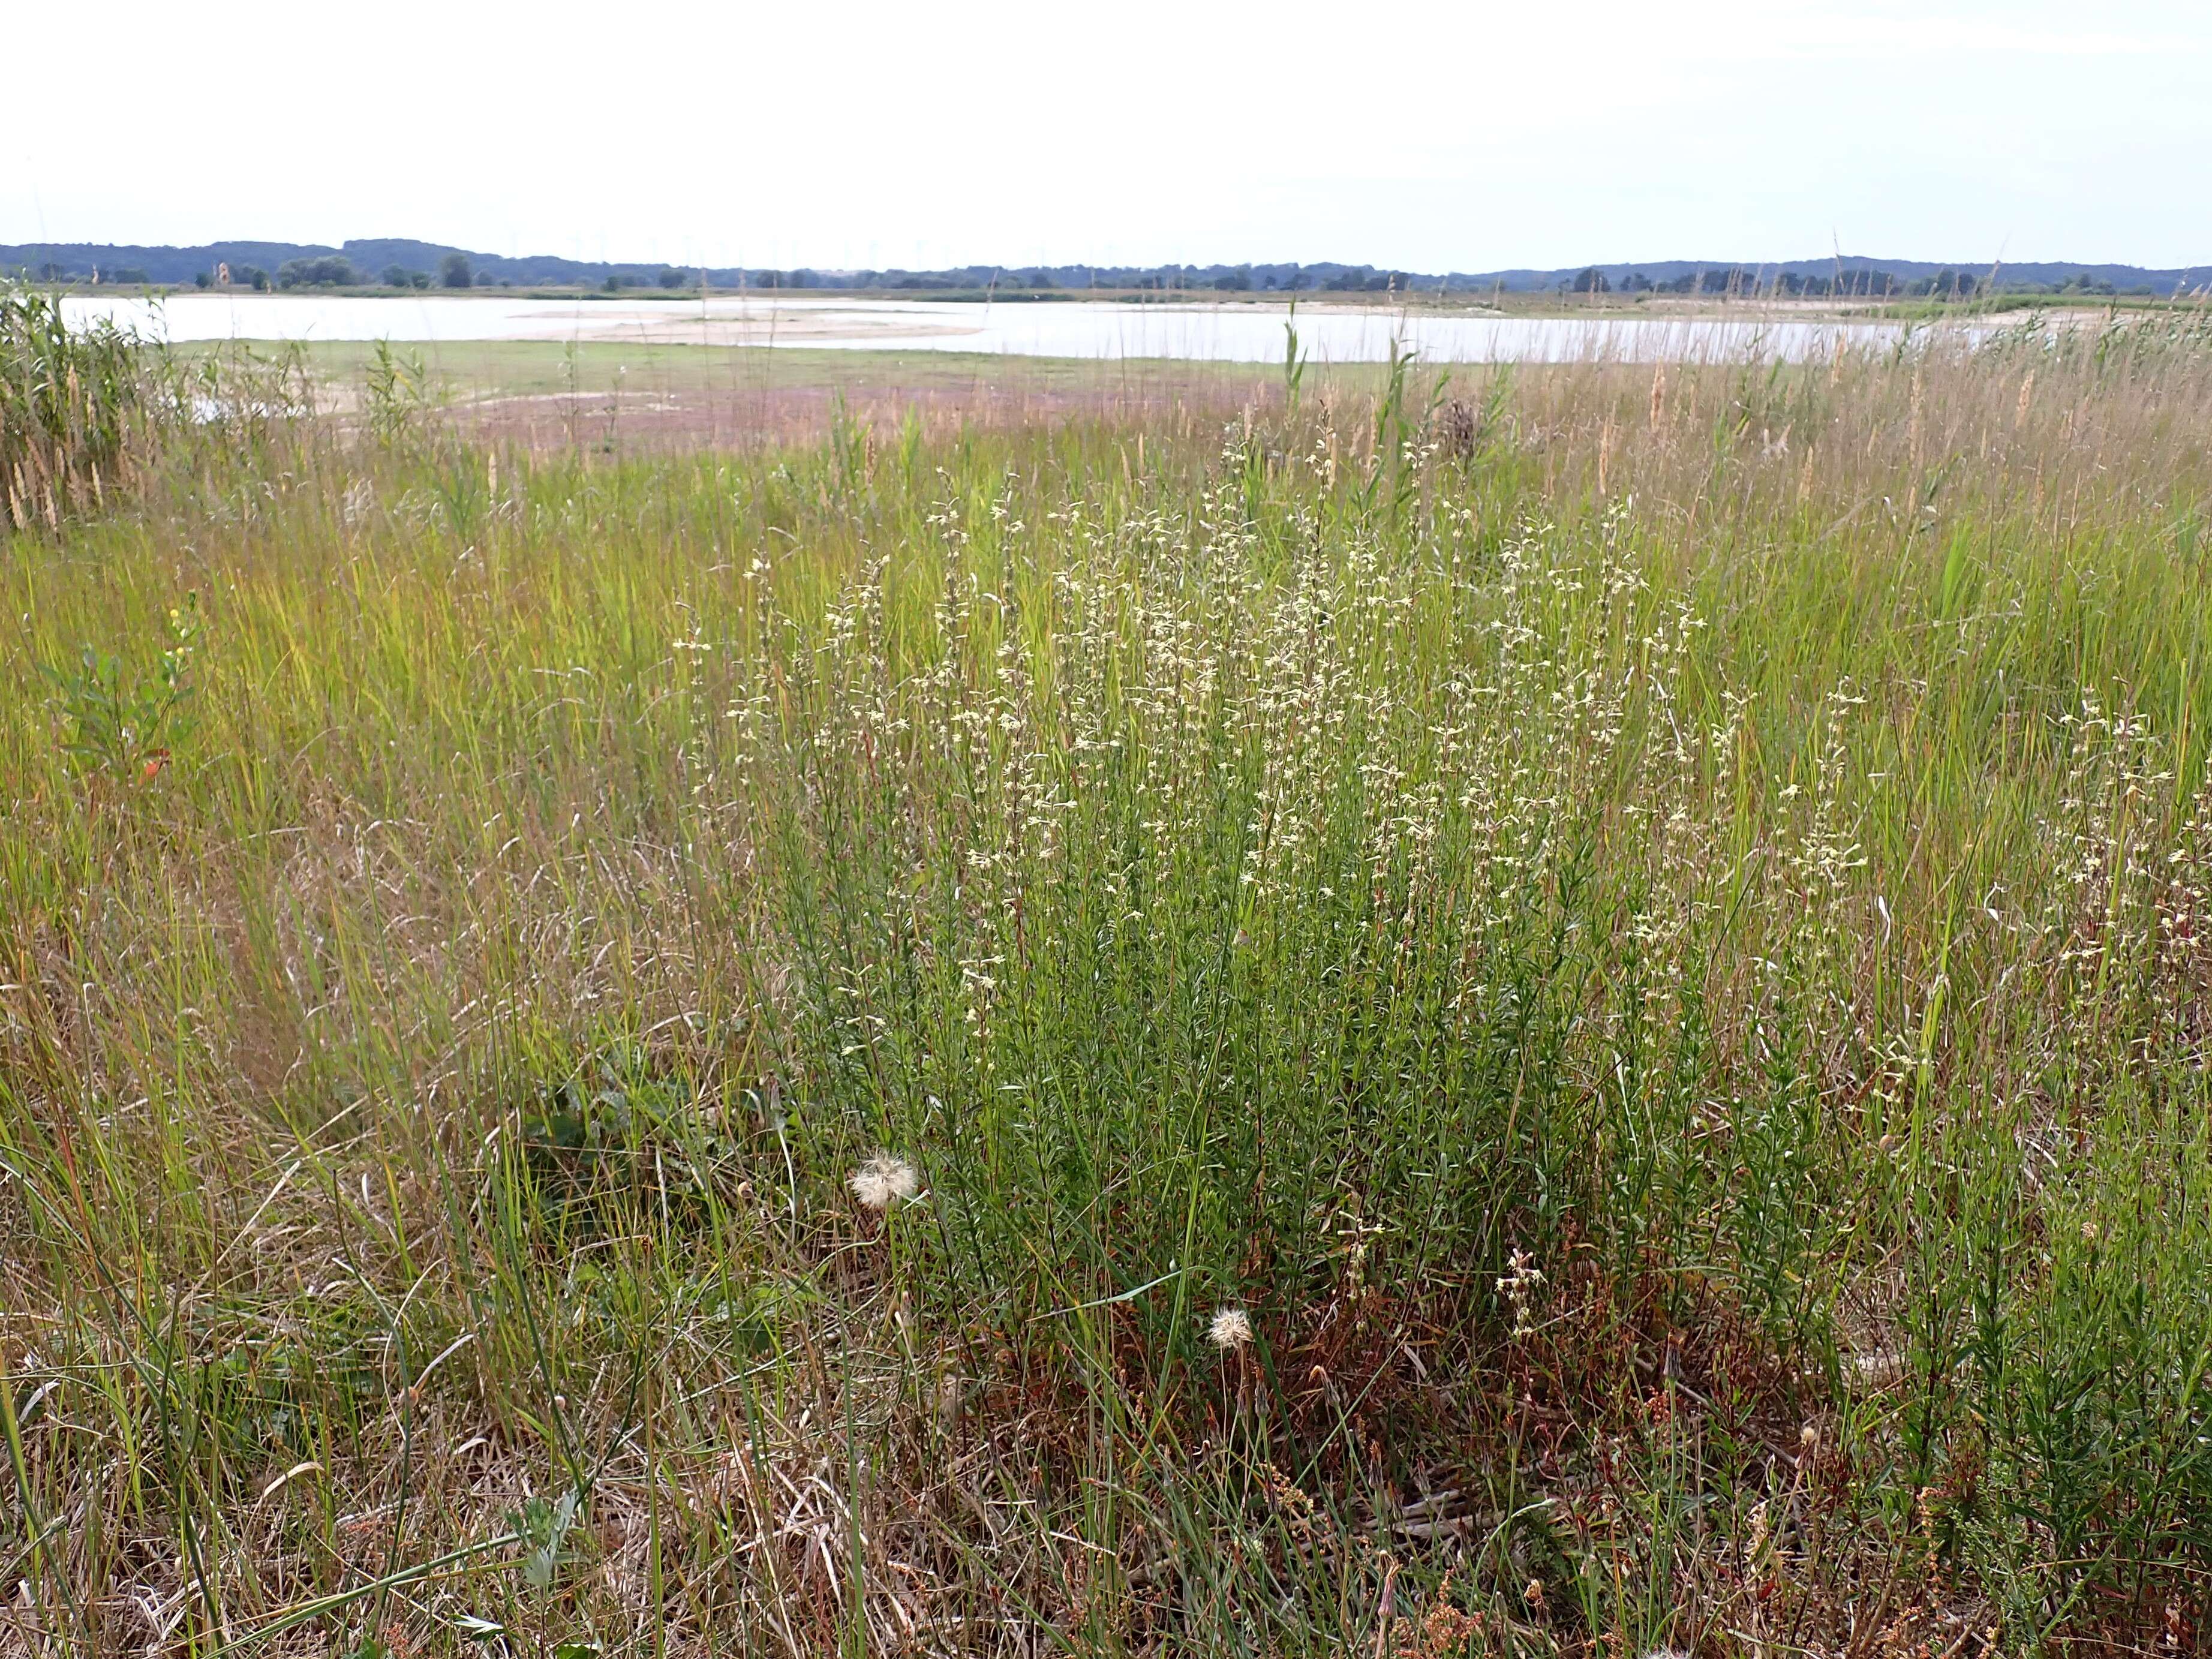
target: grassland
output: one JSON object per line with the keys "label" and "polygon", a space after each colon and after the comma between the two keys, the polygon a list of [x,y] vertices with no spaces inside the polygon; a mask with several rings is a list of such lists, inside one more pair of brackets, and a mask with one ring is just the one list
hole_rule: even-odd
{"label": "grassland", "polygon": [[124,484],[0,546],[0,1652],[116,1653],[1534,1655],[2191,1652],[2212,1626],[2212,1162],[2208,1162],[2212,349],[2163,323],[1788,367],[1565,367],[1281,388],[1238,406],[959,425],[830,410],[815,440],[641,454],[483,432],[377,380],[337,419],[238,396],[139,449]]}
{"label": "grassland", "polygon": [[[557,447],[607,455],[811,442],[823,438],[838,418],[892,432],[911,418],[939,441],[966,429],[1014,428],[1082,418],[1130,426],[1176,421],[1182,410],[1234,413],[1279,394],[1279,369],[1233,362],[1042,358],[994,352],[870,351],[785,345],[728,348],[645,342],[434,342],[387,349],[383,359],[397,398],[432,408],[477,441],[538,450]],[[295,349],[301,371],[338,413],[361,415],[380,356],[374,343],[319,343]],[[1370,364],[1312,371],[1352,394],[1380,391],[1387,372]],[[184,351],[205,361],[226,348],[193,345]]]}

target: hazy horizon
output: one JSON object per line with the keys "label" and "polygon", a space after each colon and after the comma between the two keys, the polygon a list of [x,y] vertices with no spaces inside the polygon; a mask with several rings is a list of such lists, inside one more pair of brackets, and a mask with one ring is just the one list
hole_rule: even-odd
{"label": "hazy horizon", "polygon": [[[2096,256],[1979,262],[1924,252],[1878,253],[1844,250],[1764,260],[1738,259],[1723,251],[1701,258],[1677,253],[1661,258],[1579,258],[1553,266],[1516,262],[1481,268],[1409,272],[1412,276],[1557,276],[1590,269],[1607,273],[1640,270],[1654,274],[1674,270],[1769,271],[1826,266],[1832,260],[1846,267],[1911,272],[1915,267],[1945,267],[1967,273],[2059,265],[2162,272],[2212,270],[2212,258],[2160,267]],[[805,264],[759,269],[810,271],[824,276],[872,276],[904,270],[924,275],[948,271],[1079,271],[1158,270],[1182,266],[1194,271],[1345,269],[1404,270],[1354,258],[1340,257],[1298,260],[1243,258],[1200,258],[1139,264],[1079,259],[1052,262],[993,259],[969,257],[933,267]],[[437,243],[405,236],[343,237],[311,242],[250,234],[228,234],[188,243],[150,243],[112,238],[0,243],[0,251],[40,247],[184,252],[204,248],[289,247],[337,252],[380,249],[390,244],[418,244],[426,248],[507,260],[568,260],[575,258],[545,247],[509,252],[469,242]],[[611,253],[594,263],[640,269],[669,262]],[[701,269],[684,263],[678,269]]]}
{"label": "hazy horizon", "polygon": [[[875,1],[836,16],[674,3],[640,24],[558,3],[518,22],[484,6],[402,0],[373,15],[287,9],[264,0],[203,15],[128,0],[109,11],[97,114],[65,76],[27,77],[1,155],[0,240],[196,244],[239,234],[320,244],[383,231],[494,252],[733,265],[929,268],[988,258],[1024,264],[1353,260],[1416,270],[1570,266],[1670,246],[1754,262],[1805,258],[1826,248],[1916,250],[1977,263],[2090,259],[2172,268],[2198,258],[2212,185],[2198,161],[2212,135],[2212,20],[2179,0],[2152,0],[2119,25],[2091,25],[2051,2],[1761,5],[1721,0],[1689,19],[1610,0],[1552,14],[1416,3],[1374,28],[1309,4],[1254,18],[1218,3],[1188,9],[1170,32],[1112,25],[1091,14],[1038,13],[1018,27],[963,27]],[[60,61],[84,49],[82,22],[35,9],[13,26],[26,61]]]}

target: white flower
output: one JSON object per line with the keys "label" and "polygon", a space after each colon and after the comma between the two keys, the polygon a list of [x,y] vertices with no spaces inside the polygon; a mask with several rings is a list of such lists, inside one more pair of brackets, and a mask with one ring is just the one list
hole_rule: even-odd
{"label": "white flower", "polygon": [[883,1212],[895,1201],[912,1200],[918,1188],[918,1177],[912,1165],[886,1152],[878,1152],[852,1175],[847,1183],[860,1204],[871,1210]]}
{"label": "white flower", "polygon": [[1230,1307],[1219,1310],[1212,1316],[1207,1331],[1208,1339],[1216,1348],[1225,1352],[1247,1345],[1253,1340],[1253,1332],[1249,1315],[1241,1308]]}
{"label": "white flower", "polygon": [[1534,1264],[1533,1256],[1517,1248],[1512,1250],[1508,1273],[1496,1281],[1496,1291],[1511,1305],[1516,1317],[1512,1334],[1516,1340],[1531,1334],[1535,1328],[1531,1315],[1536,1292],[1545,1284],[1545,1275]]}

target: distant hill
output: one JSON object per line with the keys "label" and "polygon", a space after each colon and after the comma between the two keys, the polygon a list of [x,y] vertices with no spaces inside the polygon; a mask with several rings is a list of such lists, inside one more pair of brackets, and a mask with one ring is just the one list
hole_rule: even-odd
{"label": "distant hill", "polygon": [[[1337,263],[1129,266],[976,264],[935,270],[712,268],[703,274],[714,288],[791,287],[908,290],[1118,289],[1246,290],[1654,291],[1894,295],[1996,290],[2171,294],[2212,282],[2212,266],[2153,270],[2111,263],[2041,262],[2008,265],[1834,256],[1763,264],[1724,261],[1664,260],[1547,270],[1424,273]],[[234,283],[250,283],[258,271],[270,287],[408,280],[416,286],[459,285],[447,262],[458,257],[474,285],[618,287],[690,286],[701,272],[654,262],[593,262],[542,254],[513,258],[405,239],[368,239],[330,246],[256,241],[221,242],[190,247],[68,243],[0,246],[0,273],[53,280],[100,280],[181,287],[208,279],[226,265]]]}
{"label": "distant hill", "polygon": [[[287,264],[343,259],[363,284],[374,284],[389,268],[420,274],[436,284],[445,259],[457,254],[466,262],[474,282],[519,285],[602,285],[610,276],[626,285],[652,285],[667,267],[658,262],[627,264],[576,261],[548,255],[514,258],[406,239],[368,239],[333,246],[231,240],[194,246],[45,243],[0,246],[0,272],[30,275],[42,280],[88,279],[97,270],[103,280],[185,286],[227,264],[235,283],[246,283],[258,269],[274,283]],[[710,271],[709,280],[738,286],[738,270]]]}

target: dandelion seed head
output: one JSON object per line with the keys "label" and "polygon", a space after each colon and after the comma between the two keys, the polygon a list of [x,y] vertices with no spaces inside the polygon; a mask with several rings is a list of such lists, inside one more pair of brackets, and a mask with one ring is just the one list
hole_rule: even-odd
{"label": "dandelion seed head", "polygon": [[1242,1308],[1228,1307],[1216,1311],[1208,1324],[1208,1339],[1217,1349],[1226,1352],[1249,1344],[1253,1340],[1253,1332],[1249,1315]]}
{"label": "dandelion seed head", "polygon": [[867,1209],[882,1212],[894,1202],[912,1200],[918,1188],[918,1177],[912,1165],[886,1152],[878,1152],[852,1174],[848,1183],[856,1200]]}

